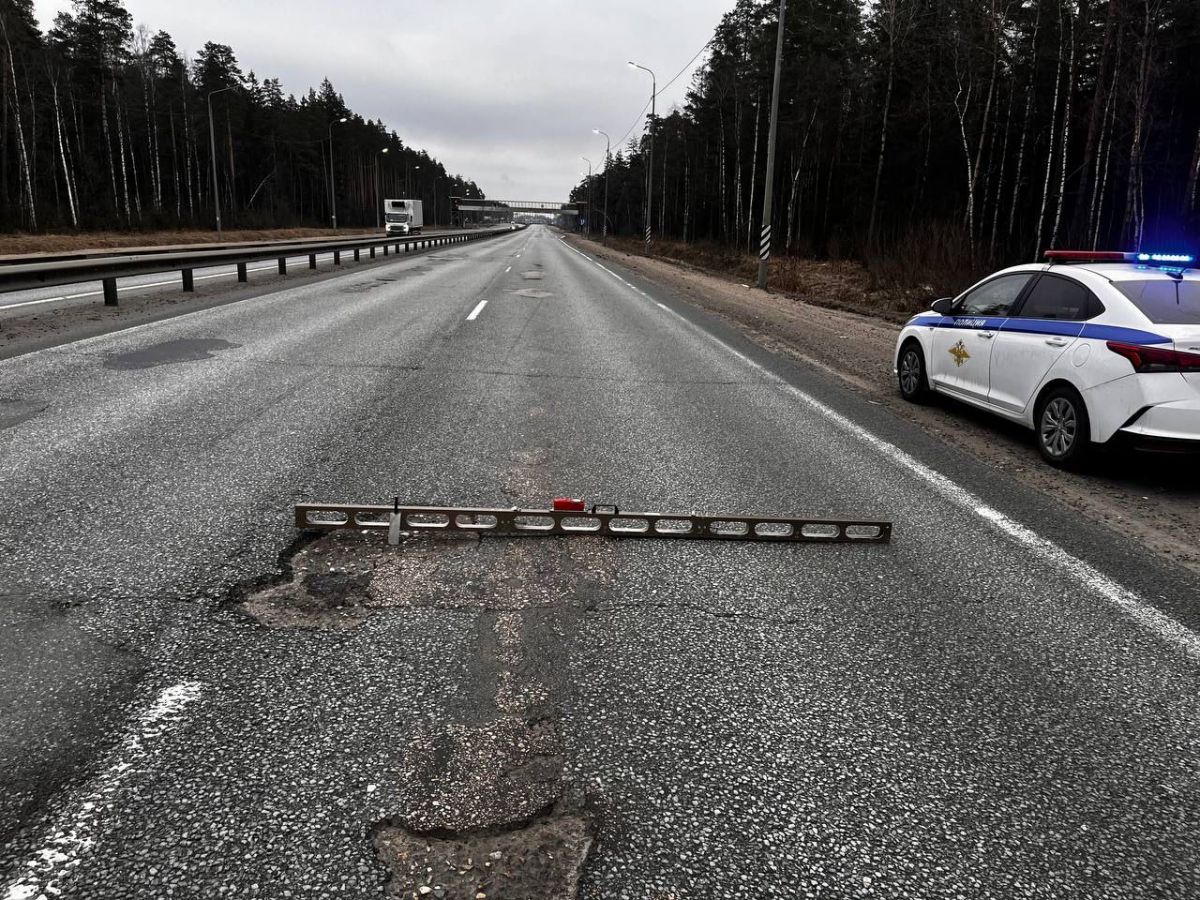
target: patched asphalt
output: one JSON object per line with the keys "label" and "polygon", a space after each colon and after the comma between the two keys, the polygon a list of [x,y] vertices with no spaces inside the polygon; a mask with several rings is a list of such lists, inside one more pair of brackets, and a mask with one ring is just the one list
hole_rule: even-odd
{"label": "patched asphalt", "polygon": [[[534,229],[472,245],[455,258],[407,260],[0,363],[9,418],[0,420],[0,577],[5,651],[0,657],[0,745],[9,759],[0,796],[0,883],[80,897],[383,897],[397,889],[380,837],[390,827],[406,860],[423,832],[445,841],[443,859],[544,819],[553,800],[572,840],[589,842],[578,885],[581,897],[1191,897],[1200,867],[1200,662],[1064,566],[1037,554],[816,408],[810,396],[915,457],[1186,625],[1197,622],[1196,580],[951,451],[820,377],[762,353],[661,292],[565,248],[548,230]],[[892,545],[833,546],[485,537],[472,555],[434,554],[400,571],[367,614],[334,629],[309,621],[258,622],[239,604],[250,584],[279,573],[296,536],[289,508],[297,499],[386,503],[393,495],[431,504],[538,505],[565,494],[647,510],[873,516],[895,521]],[[530,771],[529,791],[497,805],[488,784]],[[314,583],[337,598],[390,583],[336,578]],[[182,684],[188,701],[163,713],[163,697]]]}

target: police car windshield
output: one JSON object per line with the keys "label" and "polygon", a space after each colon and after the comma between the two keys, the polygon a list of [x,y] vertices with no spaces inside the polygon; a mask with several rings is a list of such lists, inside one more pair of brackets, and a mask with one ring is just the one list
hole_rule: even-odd
{"label": "police car windshield", "polygon": [[1123,294],[1153,323],[1175,325],[1200,325],[1200,281],[1164,278],[1155,280],[1115,281],[1114,286]]}

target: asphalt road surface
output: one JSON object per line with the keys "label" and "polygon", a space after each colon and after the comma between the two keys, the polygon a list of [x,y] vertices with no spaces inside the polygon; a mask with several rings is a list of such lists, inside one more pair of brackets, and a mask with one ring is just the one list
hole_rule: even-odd
{"label": "asphalt road surface", "polygon": [[[583,822],[589,851],[577,875],[579,896],[612,898],[807,897],[1195,897],[1200,873],[1200,613],[1196,580],[928,437],[820,375],[768,355],[668,294],[569,248],[550,229],[534,228],[2,361],[0,365],[0,898],[322,897],[449,896],[441,873],[400,872],[380,846],[411,834],[422,845],[545,821]],[[290,517],[295,500],[386,502],[393,496],[441,505],[537,506],[566,494],[638,509],[883,517],[895,522],[891,545],[863,546],[528,538],[410,549],[374,587],[390,602],[338,627],[268,627],[242,610],[239,587],[279,572],[296,536]],[[377,537],[326,574],[356,578],[354,555],[379,553]]]}

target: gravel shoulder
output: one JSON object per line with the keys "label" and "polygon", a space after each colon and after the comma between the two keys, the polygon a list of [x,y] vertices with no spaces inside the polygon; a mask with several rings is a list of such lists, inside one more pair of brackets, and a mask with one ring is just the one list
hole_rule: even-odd
{"label": "gravel shoulder", "polygon": [[678,262],[634,255],[575,237],[567,238],[576,246],[596,256],[614,261],[645,278],[678,292],[688,301],[730,323],[761,346],[837,376],[853,390],[948,443],[1005,472],[1093,520],[1108,525],[1169,560],[1200,573],[1200,547],[1194,538],[1200,528],[1200,469],[1194,456],[1104,451],[1082,472],[1061,472],[1044,465],[1027,430],[946,398],[925,407],[903,402],[895,386],[891,359],[899,326],[895,322],[824,306],[820,298],[807,299],[760,291]]}

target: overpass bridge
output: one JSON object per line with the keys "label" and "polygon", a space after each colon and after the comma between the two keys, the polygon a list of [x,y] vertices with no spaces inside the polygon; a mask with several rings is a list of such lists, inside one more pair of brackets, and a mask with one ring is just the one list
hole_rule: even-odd
{"label": "overpass bridge", "polygon": [[552,217],[557,225],[575,230],[586,220],[586,204],[581,202],[567,203],[552,201],[530,201],[451,197],[452,223],[461,226],[513,221],[513,217],[535,215]]}

